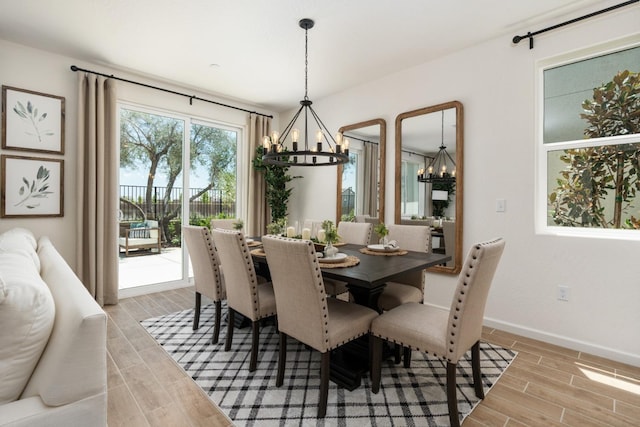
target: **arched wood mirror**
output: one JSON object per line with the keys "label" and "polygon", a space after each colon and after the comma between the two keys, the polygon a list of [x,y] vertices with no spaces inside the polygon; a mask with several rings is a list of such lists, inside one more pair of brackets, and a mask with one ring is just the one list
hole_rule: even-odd
{"label": "arched wood mirror", "polygon": [[351,161],[347,164],[337,166],[337,184],[336,221],[339,222],[343,216],[354,217],[361,221],[363,217],[376,218],[384,223],[385,178],[386,121],[381,118],[343,126],[339,130],[348,141]]}
{"label": "arched wood mirror", "polygon": [[[396,119],[395,198],[395,224],[430,225],[432,229],[432,251],[449,254],[453,259],[443,266],[432,267],[430,271],[456,274],[460,271],[462,262],[463,209],[463,106],[458,100],[402,113]],[[446,168],[444,175],[441,165],[434,165],[438,157],[445,160]],[[430,166],[435,166],[435,170],[430,170]]]}

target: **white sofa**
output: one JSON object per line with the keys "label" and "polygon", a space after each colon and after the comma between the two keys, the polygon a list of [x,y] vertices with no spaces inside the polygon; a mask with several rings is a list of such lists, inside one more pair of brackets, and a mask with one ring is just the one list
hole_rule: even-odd
{"label": "white sofa", "polygon": [[107,317],[46,236],[37,239],[28,230],[16,228],[0,234],[0,426],[106,426],[107,396],[106,341]]}

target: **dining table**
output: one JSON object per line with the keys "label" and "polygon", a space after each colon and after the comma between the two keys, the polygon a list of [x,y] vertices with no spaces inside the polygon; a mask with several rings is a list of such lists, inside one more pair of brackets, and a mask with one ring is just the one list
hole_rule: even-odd
{"label": "dining table", "polygon": [[[366,246],[351,244],[338,245],[339,252],[358,259],[355,265],[336,268],[335,265],[322,263],[319,257],[321,271],[324,278],[345,282],[354,302],[379,311],[377,302],[387,283],[393,281],[404,274],[425,269],[437,265],[445,264],[452,257],[444,254],[409,251],[400,249],[387,251],[369,251]],[[367,336],[362,339],[356,340],[351,344],[343,346],[343,350],[331,356],[331,380],[349,390],[359,387],[362,375],[369,369],[369,353]],[[252,251],[253,260],[258,273],[269,278],[267,257],[256,255],[257,251]]]}

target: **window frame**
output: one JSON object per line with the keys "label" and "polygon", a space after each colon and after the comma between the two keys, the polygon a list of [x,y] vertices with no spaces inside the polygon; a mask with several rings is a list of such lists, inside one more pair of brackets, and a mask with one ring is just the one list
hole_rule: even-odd
{"label": "window frame", "polygon": [[[544,90],[544,74],[547,70],[603,56],[629,49],[640,48],[640,34],[625,38],[540,60],[536,64],[536,124],[535,141],[536,147],[535,168],[536,172],[535,187],[535,234],[574,237],[629,240],[636,241],[640,240],[640,230],[560,226],[547,224],[548,214],[548,152],[577,148],[583,148],[608,145],[640,143],[640,134],[626,135],[544,143],[544,109],[545,105]],[[640,192],[636,197],[638,206],[640,210]]]}

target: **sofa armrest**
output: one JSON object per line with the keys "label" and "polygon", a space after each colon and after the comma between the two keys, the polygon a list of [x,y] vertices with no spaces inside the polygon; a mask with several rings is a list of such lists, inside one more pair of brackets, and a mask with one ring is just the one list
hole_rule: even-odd
{"label": "sofa armrest", "polygon": [[92,297],[62,257],[46,237],[40,237],[38,252],[41,262],[41,276],[50,289],[56,305],[56,314],[53,330],[46,348],[21,398],[40,396],[45,404],[51,406],[58,406],[82,400],[88,397],[106,393],[107,382],[106,353],[107,317],[105,313]]}

